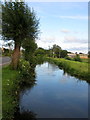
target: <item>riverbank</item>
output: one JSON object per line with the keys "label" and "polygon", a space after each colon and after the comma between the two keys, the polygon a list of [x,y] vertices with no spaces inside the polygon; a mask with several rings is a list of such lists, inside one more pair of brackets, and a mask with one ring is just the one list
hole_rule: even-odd
{"label": "riverbank", "polygon": [[[2,104],[3,114],[3,119],[1,120],[13,120],[14,115],[16,111],[16,109],[19,103],[18,104],[18,100],[19,96],[18,98],[19,92],[22,90],[20,89],[25,89],[29,87],[30,88],[35,85],[35,66],[31,67],[29,67],[29,63],[25,61],[21,60],[20,65],[20,67],[18,71],[14,70],[11,70],[11,69],[9,65],[3,67],[2,70],[2,96],[3,94],[2,99],[3,106]],[[79,62],[62,59],[52,58],[47,58],[47,60],[44,56],[42,60],[40,59],[42,58],[38,59],[35,60],[40,62],[40,64],[44,62],[42,61],[47,61],[52,62],[59,66],[59,67],[63,69],[71,75],[75,76],[84,80],[87,80],[89,83],[90,74],[88,72],[88,64],[83,62]]]}
{"label": "riverbank", "polygon": [[17,94],[18,82],[18,80],[16,79],[18,75],[18,71],[14,70],[11,70],[9,65],[5,66],[2,68],[2,106],[3,120],[5,119],[10,120],[13,118],[15,110],[15,108],[17,105],[17,96],[16,98]]}
{"label": "riverbank", "polygon": [[29,62],[22,59],[23,60],[20,60],[19,64],[19,68],[16,70],[12,70],[10,66],[10,65],[3,66],[2,69],[2,115],[3,119],[1,120],[13,120],[17,117],[16,115],[19,111],[19,92],[24,90],[25,88],[29,87],[29,88],[33,86],[35,83],[35,77],[34,66],[30,67]]}
{"label": "riverbank", "polygon": [[88,70],[89,66],[89,64],[84,62],[80,62],[67,60],[62,58],[47,58],[47,60],[54,63],[60,67],[61,68],[65,70],[63,71],[65,71],[71,75],[83,80],[85,80],[90,83],[90,74]]}

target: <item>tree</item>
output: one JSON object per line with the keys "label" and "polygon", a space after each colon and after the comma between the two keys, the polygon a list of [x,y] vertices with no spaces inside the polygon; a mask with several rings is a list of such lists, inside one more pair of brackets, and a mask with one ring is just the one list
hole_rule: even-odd
{"label": "tree", "polygon": [[35,56],[44,56],[45,54],[45,50],[43,48],[39,47],[35,52]]}
{"label": "tree", "polygon": [[29,61],[30,65],[32,64],[33,60],[34,53],[37,47],[37,43],[36,45],[35,40],[30,40],[30,38],[28,38],[23,42],[22,46],[24,49],[24,54],[25,60]]}
{"label": "tree", "polygon": [[76,54],[76,56],[74,58],[75,61],[83,62],[82,61],[80,57],[79,54]]}
{"label": "tree", "polygon": [[88,58],[90,58],[90,51],[88,51]]}
{"label": "tree", "polygon": [[38,31],[39,20],[36,19],[36,16],[33,9],[32,11],[27,5],[26,6],[24,2],[4,2],[6,3],[2,5],[2,34],[4,39],[7,40],[14,40],[15,43],[14,52],[12,56],[12,66],[15,70],[18,66],[18,65],[20,54],[20,47],[21,47],[23,42],[28,38],[31,38],[29,39],[30,41],[35,40],[36,37],[38,36],[39,30]]}
{"label": "tree", "polygon": [[61,58],[65,58],[67,55],[67,50],[61,50],[60,56]]}
{"label": "tree", "polygon": [[60,55],[61,47],[55,44],[54,44],[52,49],[53,53],[53,57],[55,57],[55,56],[59,58],[60,58]]}

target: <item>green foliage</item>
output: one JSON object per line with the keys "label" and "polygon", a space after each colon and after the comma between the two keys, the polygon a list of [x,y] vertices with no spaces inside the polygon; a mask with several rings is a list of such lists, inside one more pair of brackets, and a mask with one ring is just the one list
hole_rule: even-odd
{"label": "green foliage", "polygon": [[74,59],[72,60],[77,61],[82,62],[82,61],[78,54],[74,57]]}
{"label": "green foliage", "polygon": [[[35,73],[34,68],[35,70],[35,65],[31,66],[30,65],[29,61],[23,60],[25,59],[20,59],[19,64],[19,77],[20,81],[19,84],[20,88],[24,89],[25,87],[29,86],[30,87],[34,84],[35,78]],[[24,85],[24,86],[23,87],[23,85]]]}
{"label": "green foliage", "polygon": [[45,54],[45,50],[42,48],[38,48],[35,52],[35,56],[44,56]]}
{"label": "green foliage", "polygon": [[61,50],[60,55],[61,58],[65,58],[67,55],[67,50]]}
{"label": "green foliage", "polygon": [[90,51],[88,51],[88,58],[90,58]]}
{"label": "green foliage", "polygon": [[47,61],[46,56],[42,56],[38,55],[39,56],[35,56],[35,63],[37,64],[41,64],[46,61]]}
{"label": "green foliage", "polygon": [[84,62],[88,63],[89,61],[89,59],[87,59],[81,58],[82,62]]}
{"label": "green foliage", "polygon": [[24,2],[4,2],[6,3],[2,5],[2,33],[4,37],[4,39],[13,40],[19,44],[21,44],[25,38],[29,37],[32,38],[36,38],[38,33],[38,28],[39,20],[37,20],[35,14],[33,10],[31,12],[31,10],[27,5],[26,6]]}
{"label": "green foliage", "polygon": [[[40,20],[36,19],[36,16],[34,10],[32,10],[23,2],[4,2],[6,3],[2,5],[2,31],[3,39],[6,40],[13,40],[15,44],[14,52],[12,56],[12,67],[15,69],[17,69],[18,65],[18,63],[20,56],[20,47],[22,46],[25,50],[25,59],[29,61],[30,61],[33,55],[32,54],[34,50],[35,50],[37,45],[35,44],[35,40],[38,36],[39,31],[38,27],[39,29],[39,21]],[[15,59],[16,58],[18,59]]]}
{"label": "green foliage", "polygon": [[4,66],[2,69],[2,118],[3,116],[2,120],[12,120],[13,118],[16,107],[18,105],[17,100],[18,90],[19,92],[18,88],[19,89],[17,77],[18,77],[18,71],[12,70],[11,70],[9,66]]}
{"label": "green foliage", "polygon": [[11,56],[11,55],[13,52],[13,50],[5,49],[4,47],[4,52],[2,52],[2,56]]}
{"label": "green foliage", "polygon": [[52,50],[54,58],[55,56],[59,58],[60,56],[61,51],[61,47],[55,44],[54,43]]}
{"label": "green foliage", "polygon": [[27,76],[29,74],[30,66],[29,62],[24,60],[25,59],[20,59],[19,63],[19,67],[20,73],[22,76]]}
{"label": "green foliage", "polygon": [[29,62],[28,62],[24,60],[20,60],[19,66],[20,65],[18,70],[16,71],[17,70],[13,70],[9,67],[11,66],[7,66],[3,67],[2,72],[2,108],[3,116],[2,120],[14,120],[16,116],[14,116],[16,111],[17,111],[18,105],[19,107],[19,93],[21,90],[25,90],[24,89],[29,87],[29,90],[34,84],[35,86],[35,73],[34,68],[31,68]]}
{"label": "green foliage", "polygon": [[65,59],[70,60],[71,60],[73,59],[68,56],[66,56]]}
{"label": "green foliage", "polygon": [[24,50],[23,53],[25,60],[29,61],[30,64],[32,64],[34,60],[34,53],[37,47],[37,45],[34,40],[29,40],[29,38],[27,38],[24,42],[23,46]]}
{"label": "green foliage", "polygon": [[4,52],[2,52],[2,55],[5,56],[9,56],[9,50],[4,48]]}
{"label": "green foliage", "polygon": [[85,80],[90,83],[90,73],[88,72],[88,68],[90,65],[90,64],[84,62],[80,62],[76,61],[66,60],[62,58],[58,59],[60,58],[47,58],[48,61],[51,62],[55,63],[57,65],[61,68],[65,70],[64,71],[68,73],[73,76],[77,76],[76,77],[81,79],[84,80]]}

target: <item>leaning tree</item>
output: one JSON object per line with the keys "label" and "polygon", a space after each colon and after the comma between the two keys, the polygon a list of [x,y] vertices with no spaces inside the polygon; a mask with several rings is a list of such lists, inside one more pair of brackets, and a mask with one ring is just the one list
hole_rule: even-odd
{"label": "leaning tree", "polygon": [[[13,40],[14,42],[14,51],[12,55],[12,60],[11,64],[14,69],[17,69],[20,56],[20,48],[24,42],[24,44],[26,44],[25,40],[28,38],[31,38],[28,40],[36,40],[34,39],[38,36],[39,30],[38,31],[39,21],[40,20],[36,19],[36,16],[34,10],[32,10],[23,2],[5,2],[2,6],[2,35],[4,40]],[[30,45],[30,42],[29,43]]]}

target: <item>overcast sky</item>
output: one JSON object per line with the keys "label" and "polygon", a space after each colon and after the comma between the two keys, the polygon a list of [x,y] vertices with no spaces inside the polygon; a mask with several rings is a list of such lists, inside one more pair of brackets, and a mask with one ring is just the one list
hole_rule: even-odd
{"label": "overcast sky", "polygon": [[33,8],[35,11],[38,18],[40,18],[40,30],[41,32],[39,36],[39,39],[36,41],[39,47],[42,47],[48,49],[50,45],[51,48],[53,44],[57,44],[57,45],[61,46],[62,49],[65,49],[69,51],[76,52],[82,52],[87,53],[88,49],[88,2],[31,2],[27,2],[30,7],[34,7]]}

